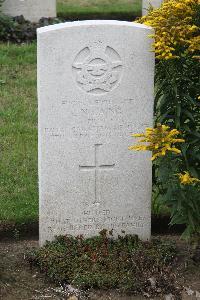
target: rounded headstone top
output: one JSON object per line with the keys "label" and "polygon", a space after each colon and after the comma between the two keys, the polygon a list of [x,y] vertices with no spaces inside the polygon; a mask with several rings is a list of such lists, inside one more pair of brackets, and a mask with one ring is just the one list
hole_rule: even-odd
{"label": "rounded headstone top", "polygon": [[123,21],[113,20],[88,20],[84,21],[78,21],[61,23],[53,25],[42,27],[37,29],[37,33],[41,33],[53,31],[63,29],[75,27],[92,26],[102,26],[107,25],[114,26],[138,28],[139,29],[152,30],[152,28],[143,24],[139,24],[139,23]]}

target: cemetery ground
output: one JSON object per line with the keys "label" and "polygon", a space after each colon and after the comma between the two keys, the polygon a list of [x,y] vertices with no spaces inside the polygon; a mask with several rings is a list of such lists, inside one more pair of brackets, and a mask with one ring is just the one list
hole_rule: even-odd
{"label": "cemetery ground", "polygon": [[[59,285],[51,282],[44,275],[40,274],[38,269],[34,266],[31,268],[24,259],[24,255],[34,247],[38,248],[38,236],[32,236],[30,231],[28,236],[22,238],[22,234],[19,228],[25,228],[28,232],[37,223],[38,217],[37,165],[37,108],[36,85],[36,44],[22,45],[21,46],[0,44],[0,97],[1,117],[0,121],[1,145],[1,153],[0,170],[1,174],[0,209],[1,230],[5,233],[7,229],[12,228],[12,238],[2,239],[0,252],[2,256],[0,260],[1,278],[1,287],[2,299],[12,300],[17,299],[67,299],[70,293],[70,289],[63,290],[59,289]],[[186,243],[180,240],[179,236],[171,236],[163,236],[162,239],[176,242],[178,250],[172,265],[172,270],[169,266],[168,276],[174,276],[174,287],[185,287],[182,299],[198,299],[200,290],[199,271],[199,262],[198,253],[193,258],[193,252],[191,247]],[[118,291],[105,290],[101,290],[90,292],[90,299],[111,299],[115,300],[122,299],[126,300],[137,299],[144,299],[130,294],[123,297]],[[149,288],[154,284],[154,279],[149,278]],[[163,299],[159,295],[157,299]],[[168,282],[166,277],[165,285]],[[83,294],[82,299],[87,295]],[[169,288],[169,295],[171,291]]]}
{"label": "cemetery ground", "polygon": [[[172,267],[170,267],[164,281],[160,283],[162,288],[169,292],[164,297],[158,294],[157,297],[148,297],[148,293],[141,295],[136,295],[132,293],[123,293],[116,289],[110,289],[106,288],[97,290],[93,289],[85,289],[87,290],[75,289],[69,285],[62,286],[52,282],[45,275],[40,273],[38,268],[34,267],[30,268],[25,259],[27,252],[33,248],[38,248],[38,237],[36,236],[30,239],[14,240],[4,239],[0,244],[0,266],[1,270],[0,283],[0,296],[2,300],[17,300],[40,299],[57,299],[84,300],[88,299],[95,300],[131,300],[160,299],[171,300],[175,299],[192,300],[199,299],[200,284],[199,279],[200,266],[191,259],[191,249],[185,242],[181,241],[178,236],[158,236],[157,238],[162,239],[165,241],[176,241],[178,249],[178,255]],[[149,278],[147,289],[151,289],[151,285],[153,288],[155,283],[155,278]],[[170,282],[173,277],[173,274],[177,274],[174,278],[174,285],[170,285]],[[177,293],[173,299],[170,294],[176,290]],[[182,286],[181,297],[178,293]],[[98,274],[94,273],[96,278]]]}

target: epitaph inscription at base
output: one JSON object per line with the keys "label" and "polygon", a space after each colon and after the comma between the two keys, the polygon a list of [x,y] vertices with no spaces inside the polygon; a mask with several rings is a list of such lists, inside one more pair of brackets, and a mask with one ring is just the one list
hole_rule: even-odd
{"label": "epitaph inscription at base", "polygon": [[52,239],[57,235],[64,234],[93,236],[103,229],[113,230],[114,237],[123,232],[130,234],[138,234],[140,238],[146,240],[150,238],[151,209],[151,167],[150,154],[129,152],[128,148],[133,142],[130,134],[143,131],[145,127],[152,126],[153,112],[154,54],[150,51],[152,41],[149,37],[153,30],[143,25],[126,22],[112,21],[83,21],[45,27],[38,30],[38,87],[39,109],[39,183],[40,205],[40,244]]}

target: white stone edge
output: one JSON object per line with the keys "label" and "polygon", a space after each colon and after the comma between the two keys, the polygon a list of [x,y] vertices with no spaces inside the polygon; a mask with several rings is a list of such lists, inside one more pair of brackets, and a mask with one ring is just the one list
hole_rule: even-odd
{"label": "white stone edge", "polygon": [[95,25],[99,26],[100,25],[107,25],[124,26],[143,29],[150,30],[152,30],[152,28],[143,24],[139,24],[139,23],[123,21],[111,20],[88,20],[86,21],[78,21],[61,23],[47,26],[42,27],[37,29],[37,34],[59,30],[61,29],[86,26]]}

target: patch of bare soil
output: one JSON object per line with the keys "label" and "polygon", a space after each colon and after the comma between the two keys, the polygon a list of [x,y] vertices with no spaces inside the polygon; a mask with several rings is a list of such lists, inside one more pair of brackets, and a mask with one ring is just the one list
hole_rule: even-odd
{"label": "patch of bare soil", "polygon": [[23,241],[5,241],[0,244],[0,271],[1,269],[0,278],[1,286],[0,295],[0,299],[10,300],[14,300],[43,299],[61,299],[54,291],[54,286],[49,284],[45,278],[36,272],[36,270],[31,270],[27,264],[24,259],[25,254],[27,250],[33,247],[38,247],[38,242],[35,240],[27,240]]}
{"label": "patch of bare soil", "polygon": [[[59,287],[50,282],[41,274],[35,269],[31,269],[24,259],[27,251],[34,247],[38,247],[38,240],[22,240],[18,241],[12,240],[5,240],[0,243],[0,300],[21,300],[38,299],[36,300],[49,299],[63,300],[67,299],[76,300],[82,299],[99,300],[143,300],[148,298],[148,295],[142,296],[126,295],[122,295],[115,291],[91,291],[85,294],[69,286],[64,287]],[[198,256],[198,253],[194,254],[191,248],[177,237],[167,236],[166,239],[175,239],[179,250],[179,256],[176,264],[177,272],[177,281],[179,285],[183,286],[183,300],[200,300],[200,260]],[[161,299],[170,300],[175,300],[171,294],[165,296]]]}

